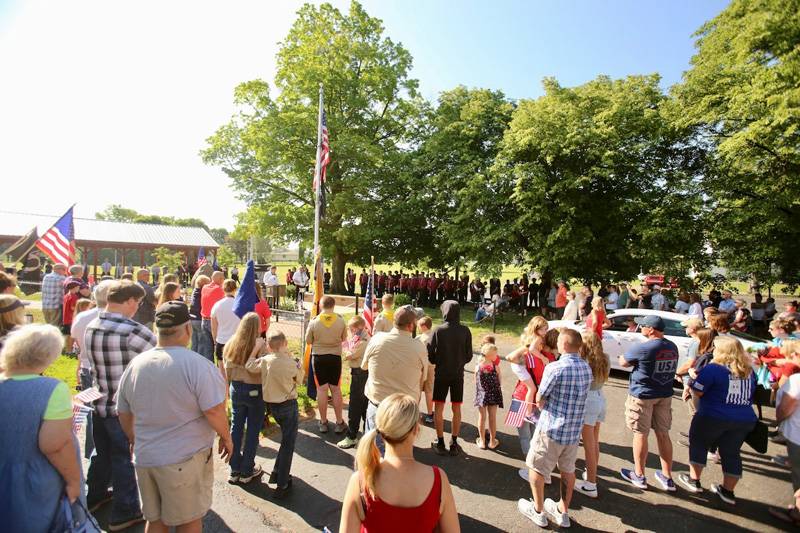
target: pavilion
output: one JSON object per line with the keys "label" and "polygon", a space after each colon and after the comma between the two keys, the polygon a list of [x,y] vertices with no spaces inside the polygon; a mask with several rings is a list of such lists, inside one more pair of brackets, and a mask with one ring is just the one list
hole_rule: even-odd
{"label": "pavilion", "polygon": [[[145,253],[160,247],[182,252],[188,265],[195,262],[200,248],[204,248],[206,254],[216,254],[219,245],[205,228],[119,222],[74,217],[74,223],[76,248],[80,251],[82,263],[96,268],[104,260],[99,256],[102,249],[110,249],[121,252],[121,265],[123,269],[126,265],[126,259],[132,251],[138,251],[139,266],[145,265]],[[13,243],[36,226],[40,237],[58,220],[58,216],[45,215],[4,211],[0,211],[0,245],[7,245]],[[112,262],[116,262],[118,258],[108,258]]]}

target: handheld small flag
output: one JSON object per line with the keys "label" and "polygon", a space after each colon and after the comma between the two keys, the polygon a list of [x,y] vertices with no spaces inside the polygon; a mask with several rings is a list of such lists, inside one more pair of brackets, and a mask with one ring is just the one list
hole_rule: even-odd
{"label": "handheld small flag", "polygon": [[250,260],[247,264],[246,270],[239,289],[235,297],[232,311],[241,319],[246,313],[255,311],[255,307],[259,300],[256,290],[255,284],[254,261]]}
{"label": "handheld small flag", "polygon": [[527,402],[514,398],[513,398],[509,407],[505,420],[505,425],[518,428],[522,426],[526,421],[533,424],[536,421],[526,418],[525,414]]}
{"label": "handheld small flag", "polygon": [[82,404],[74,403],[72,411],[73,413],[73,424],[72,428],[74,433],[77,433],[82,425],[86,422],[87,418],[94,410],[92,407]]}
{"label": "handheld small flag", "polygon": [[73,207],[70,207],[67,211],[36,243],[36,247],[49,257],[55,263],[60,263],[70,266],[76,263],[76,258],[75,237],[73,215]]}

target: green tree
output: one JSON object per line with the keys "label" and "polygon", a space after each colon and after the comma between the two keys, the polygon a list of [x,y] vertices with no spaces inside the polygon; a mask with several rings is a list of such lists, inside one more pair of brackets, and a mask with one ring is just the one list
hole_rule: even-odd
{"label": "green tree", "polygon": [[218,248],[216,257],[217,263],[221,266],[227,266],[231,267],[238,263],[237,258],[235,254],[227,245],[222,245]]}
{"label": "green tree", "polygon": [[220,244],[225,244],[227,241],[230,234],[227,229],[223,228],[213,228],[208,231],[212,237],[216,241]]}
{"label": "green tree", "polygon": [[533,266],[557,276],[592,281],[632,278],[641,268],[681,274],[707,261],[702,223],[698,225],[702,204],[695,181],[702,167],[701,153],[688,142],[687,132],[672,127],[661,111],[667,99],[660,89],[658,74],[614,80],[604,76],[575,88],[564,88],[551,78],[544,81],[545,95],[535,100],[521,101],[515,111],[493,171],[506,191],[512,182],[514,194],[493,200],[501,203],[512,223],[485,234],[485,246],[495,249],[520,249]]}
{"label": "green tree", "polygon": [[513,106],[501,92],[484,89],[470,89],[460,86],[440,95],[436,108],[427,110],[425,114],[426,127],[420,147],[413,156],[413,163],[419,184],[416,197],[429,206],[425,211],[429,235],[426,262],[436,268],[463,264],[467,261],[475,261],[485,268],[491,265],[501,265],[513,259],[513,248],[505,247],[497,251],[486,246],[486,234],[497,233],[489,241],[499,242],[505,238],[504,229],[512,225],[511,211],[501,199],[510,197],[513,192],[513,183],[498,179],[490,172],[511,119]]}
{"label": "green tree", "polygon": [[384,36],[382,22],[369,16],[358,2],[352,2],[346,15],[328,4],[303,6],[278,52],[274,99],[266,82],[258,80],[243,83],[235,89],[236,115],[210,138],[201,155],[206,163],[220,166],[249,205],[247,217],[275,245],[298,241],[307,246],[311,245],[314,209],[311,188],[315,158],[319,84],[324,84],[327,118],[332,154],[327,176],[327,208],[320,232],[323,254],[332,261],[332,291],[342,291],[346,262],[368,263],[370,253],[386,261],[408,254],[416,240],[415,223],[422,227],[423,221],[413,210],[424,207],[408,200],[415,184],[403,167],[403,151],[415,141],[410,137],[419,107],[416,103],[417,82],[409,77],[412,57],[401,45]]}
{"label": "green tree", "polygon": [[697,128],[696,142],[703,145],[709,152],[708,170],[702,181],[703,191],[710,200],[709,228],[711,245],[726,265],[735,271],[751,273],[763,281],[771,279],[777,270],[780,278],[793,285],[800,282],[800,142],[800,20],[800,3],[796,0],[734,0],[725,10],[698,30],[695,55],[682,83],[672,89],[678,103],[674,117],[677,124]]}
{"label": "green tree", "polygon": [[102,211],[95,214],[96,219],[101,220],[124,222],[134,222],[136,218],[141,215],[133,209],[125,208],[118,204],[112,204]]}
{"label": "green tree", "polygon": [[156,263],[160,265],[165,272],[175,272],[182,263],[183,261],[183,254],[179,251],[173,251],[165,247],[160,247],[153,250],[152,253]]}

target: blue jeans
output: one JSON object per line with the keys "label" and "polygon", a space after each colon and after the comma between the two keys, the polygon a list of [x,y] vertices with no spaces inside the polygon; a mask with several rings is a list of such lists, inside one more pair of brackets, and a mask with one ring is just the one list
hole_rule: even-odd
{"label": "blue jeans", "polygon": [[[376,424],[375,420],[378,407],[371,401],[367,400],[368,401],[365,425],[365,431],[368,432],[376,428]],[[376,439],[375,442],[380,452],[381,456],[383,456],[385,452],[385,444],[380,435],[376,435]]]}
{"label": "blue jeans", "polygon": [[202,326],[202,320],[198,319],[191,319],[192,329],[191,350],[197,352],[195,353],[200,353],[200,337],[203,333]]}
{"label": "blue jeans", "polygon": [[522,426],[518,427],[518,432],[520,443],[521,448],[523,455],[523,461],[527,460],[527,456],[529,451],[533,433],[536,427],[532,424],[527,422],[523,422]]}
{"label": "blue jeans", "polygon": [[265,410],[261,385],[248,384],[238,381],[232,381],[230,388],[230,395],[232,403],[232,417],[231,434],[233,442],[233,453],[230,460],[230,467],[232,472],[248,475],[252,473],[255,463],[255,458],[259,441],[259,433],[263,425]]}
{"label": "blue jeans", "polygon": [[131,460],[129,440],[124,433],[117,417],[102,418],[96,413],[93,413],[93,432],[96,454],[92,457],[87,478],[88,492],[87,499],[90,503],[102,499],[110,486],[114,486],[110,522],[120,521],[139,515],[141,511],[134,467]]}
{"label": "blue jeans", "polygon": [[202,355],[213,363],[214,363],[214,344],[211,332],[211,319],[202,319],[201,330],[198,340],[198,350],[195,351]]}
{"label": "blue jeans", "polygon": [[293,399],[280,403],[267,403],[268,407],[271,414],[275,419],[281,429],[281,442],[274,466],[272,471],[276,474],[277,480],[277,486],[281,488],[287,487],[290,477],[290,473],[298,430],[299,418],[299,414],[297,400]]}
{"label": "blue jeans", "polygon": [[[87,416],[85,438],[85,458],[90,459],[94,450],[93,427],[93,423],[92,416]],[[91,373],[91,369],[85,368],[80,368],[80,375],[81,387],[83,391],[90,388],[93,386],[93,381]]]}

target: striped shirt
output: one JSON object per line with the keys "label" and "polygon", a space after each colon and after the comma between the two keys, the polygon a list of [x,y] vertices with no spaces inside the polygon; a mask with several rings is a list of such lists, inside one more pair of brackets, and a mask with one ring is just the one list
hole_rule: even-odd
{"label": "striped shirt", "polygon": [[117,417],[116,395],[120,379],[131,360],[140,353],[152,349],[156,344],[156,338],[152,331],[140,324],[120,314],[103,311],[86,329],[84,340],[84,349],[92,367],[92,374],[98,385],[99,389],[105,396],[96,402],[97,414],[102,417]]}
{"label": "striped shirt", "polygon": [[561,444],[568,445],[578,444],[584,420],[586,399],[592,380],[592,374],[590,366],[577,354],[567,354],[561,356],[559,360],[545,366],[538,393],[541,397],[546,399],[536,431],[545,431],[549,438]]}
{"label": "striped shirt", "polygon": [[61,309],[63,305],[63,296],[64,294],[63,283],[66,279],[66,277],[55,272],[52,272],[44,276],[42,283],[42,294],[41,303],[42,309]]}

